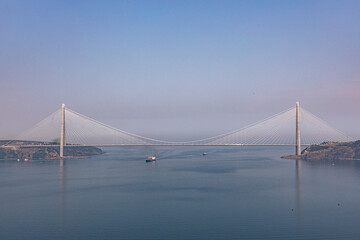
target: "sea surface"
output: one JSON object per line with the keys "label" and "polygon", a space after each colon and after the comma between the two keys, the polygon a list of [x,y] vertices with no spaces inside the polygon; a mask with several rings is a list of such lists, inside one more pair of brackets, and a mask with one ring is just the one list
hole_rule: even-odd
{"label": "sea surface", "polygon": [[[85,159],[47,160],[35,160],[31,162],[0,161],[0,239],[32,239],[36,240],[63,239],[91,240],[100,239],[223,239],[360,239],[360,162],[324,163],[312,164],[302,161],[280,159],[281,156],[294,153],[295,149],[288,147],[182,147],[122,147],[104,148],[105,154]],[[157,154],[157,161],[153,163],[145,163],[147,155]]]}

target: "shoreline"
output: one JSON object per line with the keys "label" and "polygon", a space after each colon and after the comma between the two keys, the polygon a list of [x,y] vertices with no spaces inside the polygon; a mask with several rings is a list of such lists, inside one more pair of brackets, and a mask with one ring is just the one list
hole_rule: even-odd
{"label": "shoreline", "polygon": [[[92,157],[90,156],[66,156],[62,158],[44,158],[28,159],[29,160],[36,160],[34,161],[41,160],[54,160],[71,159],[87,159]],[[0,161],[18,161],[16,160],[20,159],[20,162],[25,162],[25,160],[24,159],[16,158],[12,158],[6,159],[2,158],[1,160],[0,158]]]}

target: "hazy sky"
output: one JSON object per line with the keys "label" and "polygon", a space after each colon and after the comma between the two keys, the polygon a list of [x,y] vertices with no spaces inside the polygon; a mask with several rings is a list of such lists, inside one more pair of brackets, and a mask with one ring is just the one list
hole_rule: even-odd
{"label": "hazy sky", "polygon": [[209,136],[240,128],[291,107],[298,99],[303,107],[350,135],[360,139],[360,1],[303,1],[147,1],[28,1],[0,0],[0,138],[8,138],[30,127],[65,104],[73,110],[124,130],[151,137],[192,139],[197,136]]}

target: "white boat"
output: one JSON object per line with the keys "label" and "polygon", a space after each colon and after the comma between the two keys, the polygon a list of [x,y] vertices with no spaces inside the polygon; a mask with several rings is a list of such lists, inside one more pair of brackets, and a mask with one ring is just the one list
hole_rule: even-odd
{"label": "white boat", "polygon": [[149,156],[146,161],[147,162],[149,162],[156,161],[156,157],[154,156]]}

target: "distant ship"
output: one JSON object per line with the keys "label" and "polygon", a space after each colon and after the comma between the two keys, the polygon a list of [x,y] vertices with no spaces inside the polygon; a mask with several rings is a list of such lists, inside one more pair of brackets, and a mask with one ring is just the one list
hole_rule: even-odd
{"label": "distant ship", "polygon": [[206,151],[205,153],[204,151],[203,156],[207,155]]}
{"label": "distant ship", "polygon": [[151,162],[156,161],[156,157],[154,156],[149,156],[146,161],[147,162]]}

